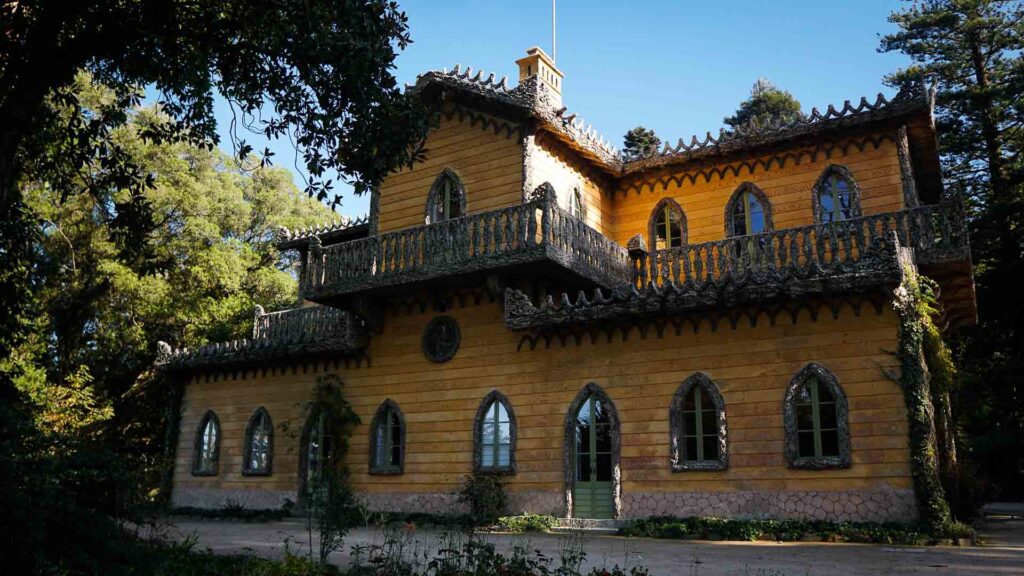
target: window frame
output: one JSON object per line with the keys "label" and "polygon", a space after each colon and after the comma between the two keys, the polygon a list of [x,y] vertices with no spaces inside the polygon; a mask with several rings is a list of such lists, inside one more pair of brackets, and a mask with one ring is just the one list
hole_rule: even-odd
{"label": "window frame", "polygon": [[569,214],[581,221],[585,221],[586,217],[586,204],[584,200],[583,192],[579,186],[575,186],[570,192],[569,201]]}
{"label": "window frame", "polygon": [[[685,380],[676,391],[671,401],[669,412],[670,444],[670,465],[672,472],[704,471],[726,470],[729,464],[727,434],[726,406],[718,387],[707,375],[701,372],[696,372]],[[712,401],[716,414],[716,422],[718,453],[717,458],[700,460],[685,460],[682,456],[682,443],[685,430],[683,424],[683,406],[687,396],[699,390],[705,391]],[[695,431],[700,432],[702,423],[699,418]]]}
{"label": "window frame", "polygon": [[[740,184],[733,193],[726,205],[725,214],[725,227],[726,237],[729,238],[766,233],[774,231],[772,208],[767,196],[758,186],[748,181]],[[750,228],[750,212],[748,198],[748,194],[753,195],[757,201],[761,204],[764,221],[764,230],[754,233],[749,232]],[[742,235],[737,232],[736,224],[733,218],[737,202],[743,202],[744,206],[745,228],[748,232]]]}
{"label": "window frame", "polygon": [[[849,468],[852,464],[852,455],[848,419],[849,413],[848,400],[835,376],[824,366],[811,362],[794,375],[787,387],[784,401],[783,412],[785,432],[785,448],[789,468],[820,470]],[[801,456],[799,449],[799,431],[797,417],[797,402],[800,390],[811,381],[817,381],[818,387],[825,386],[834,399],[836,415],[836,425],[838,454],[825,456]],[[816,423],[814,430],[816,439],[820,433],[820,424]]]}
{"label": "window frame", "polygon": [[[388,398],[379,406],[372,420],[370,428],[369,457],[369,473],[373,475],[399,475],[404,473],[404,464],[406,449],[406,424],[403,413],[396,402]],[[391,412],[396,415],[399,426],[399,461],[397,465],[389,463],[385,464],[378,463],[376,459],[377,451],[377,429],[382,424],[386,426],[385,438],[388,446],[392,444],[393,438],[388,416]]]}
{"label": "window frame", "polygon": [[[498,390],[493,390],[480,402],[474,421],[474,450],[473,459],[474,471],[478,473],[511,475],[516,473],[516,461],[517,423],[515,413],[507,397]],[[485,445],[483,434],[483,425],[490,408],[499,403],[504,407],[509,419],[509,463],[505,465],[499,465],[483,466],[483,450]]]}
{"label": "window frame", "polygon": [[[251,415],[246,427],[244,439],[243,452],[243,465],[242,474],[245,476],[269,476],[272,474],[273,452],[274,445],[273,422],[268,411],[262,405]],[[264,417],[267,428],[267,452],[266,465],[259,468],[251,467],[253,448],[253,437],[257,421],[260,416]]]}
{"label": "window frame", "polygon": [[[426,205],[425,218],[425,224],[432,224],[460,218],[466,215],[466,192],[462,180],[452,168],[446,166],[435,179],[429,191]],[[459,214],[453,217],[447,216],[442,210],[451,203],[451,197],[445,198],[440,197],[447,192],[449,194],[453,191],[457,196]],[[450,188],[446,188],[445,184],[451,184]]]}
{"label": "window frame", "polygon": [[670,249],[679,248],[688,244],[688,237],[687,220],[685,212],[676,200],[670,197],[665,197],[660,200],[650,214],[648,224],[649,243],[651,251],[657,251],[657,233],[659,225],[659,219],[663,212],[666,216],[666,221],[665,225],[668,229],[670,221],[669,213],[673,213],[679,218],[680,236],[680,246],[671,246],[671,237],[667,247],[661,249]]}
{"label": "window frame", "polygon": [[[831,164],[825,168],[815,183],[812,192],[812,201],[815,223],[820,224],[838,223],[862,216],[861,205],[861,190],[851,171],[845,165]],[[834,178],[842,179],[846,182],[850,195],[850,214],[848,218],[838,220],[824,221],[820,197],[824,187]],[[833,182],[832,188],[833,206],[838,206],[836,199],[836,187]]]}
{"label": "window frame", "polygon": [[[219,418],[213,410],[207,410],[201,419],[195,434],[194,443],[192,473],[193,476],[217,476],[219,471],[219,459],[220,451],[219,447],[221,442],[222,434]],[[209,469],[204,469],[201,464],[202,460],[202,454],[203,440],[207,426],[210,422],[213,425],[215,434],[211,458],[212,464]]]}
{"label": "window frame", "polygon": [[[309,476],[309,448],[310,438],[322,417],[323,421],[323,437],[333,442],[333,424],[328,420],[329,412],[322,404],[317,404],[311,408],[303,428],[300,440],[299,485],[299,494],[300,502],[307,502],[310,495]],[[325,443],[322,439],[320,446],[320,455],[318,462],[321,468],[326,459],[324,455],[326,451],[322,449]],[[327,451],[335,449],[332,444]]]}

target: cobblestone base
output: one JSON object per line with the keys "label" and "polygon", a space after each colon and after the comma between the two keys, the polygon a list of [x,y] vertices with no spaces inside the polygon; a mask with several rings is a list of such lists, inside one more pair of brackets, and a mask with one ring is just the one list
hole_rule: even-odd
{"label": "cobblestone base", "polygon": [[175,488],[172,493],[172,507],[189,507],[209,509],[219,509],[229,504],[241,506],[248,509],[264,510],[269,509],[279,509],[287,502],[296,503],[298,499],[296,491],[281,491],[261,489],[237,490],[194,488]]}
{"label": "cobblestone base", "polygon": [[772,518],[796,518],[834,521],[909,522],[918,518],[913,490],[859,491],[750,491],[713,493],[701,492],[634,493],[623,492],[623,518],[637,518],[662,515]]}

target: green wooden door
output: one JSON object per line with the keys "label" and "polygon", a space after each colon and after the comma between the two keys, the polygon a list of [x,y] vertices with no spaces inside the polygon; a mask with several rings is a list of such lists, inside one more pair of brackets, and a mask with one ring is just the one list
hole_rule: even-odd
{"label": "green wooden door", "polygon": [[581,405],[576,415],[574,453],[573,516],[577,518],[613,518],[615,514],[612,477],[612,422],[608,407],[604,401],[591,395]]}

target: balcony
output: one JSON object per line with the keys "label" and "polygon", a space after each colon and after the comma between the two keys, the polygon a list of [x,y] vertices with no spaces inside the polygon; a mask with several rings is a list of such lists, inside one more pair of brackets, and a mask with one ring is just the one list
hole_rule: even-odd
{"label": "balcony", "polygon": [[911,258],[909,253],[901,254],[900,247],[913,249],[913,260],[922,272],[939,281],[941,297],[949,321],[970,323],[975,314],[968,235],[962,206],[956,202],[868,216],[839,222],[800,227],[647,253],[641,236],[630,242],[630,284],[623,290],[596,293],[590,298],[581,293],[576,299],[549,300],[535,306],[523,292],[506,292],[506,324],[512,329],[529,329],[576,323],[687,313],[696,310],[770,304],[786,301],[863,293],[885,294],[881,290],[897,285],[902,275],[902,258]]}
{"label": "balcony", "polygon": [[324,306],[313,306],[266,313],[258,306],[256,311],[252,338],[206,345],[193,349],[186,348],[174,349],[161,341],[158,346],[157,367],[166,370],[183,370],[202,367],[217,367],[234,368],[278,360],[297,360],[326,355],[338,356],[362,350],[369,342],[368,331],[348,312]]}
{"label": "balcony", "polygon": [[551,194],[517,206],[467,216],[451,220],[324,247],[314,241],[308,250],[304,273],[303,296],[310,300],[333,305],[344,297],[371,292],[395,293],[412,284],[455,285],[469,281],[478,282],[480,275],[499,274],[504,278],[545,276],[575,287],[612,287],[626,285],[630,279],[629,257],[625,249],[560,208]]}

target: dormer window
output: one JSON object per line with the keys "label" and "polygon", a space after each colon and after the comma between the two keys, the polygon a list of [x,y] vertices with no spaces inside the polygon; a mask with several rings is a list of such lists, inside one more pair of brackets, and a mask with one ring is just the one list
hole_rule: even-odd
{"label": "dormer window", "polygon": [[426,223],[430,224],[458,218],[465,215],[466,207],[465,192],[461,180],[455,172],[449,168],[445,168],[439,176],[435,179],[428,196],[426,216]]}

